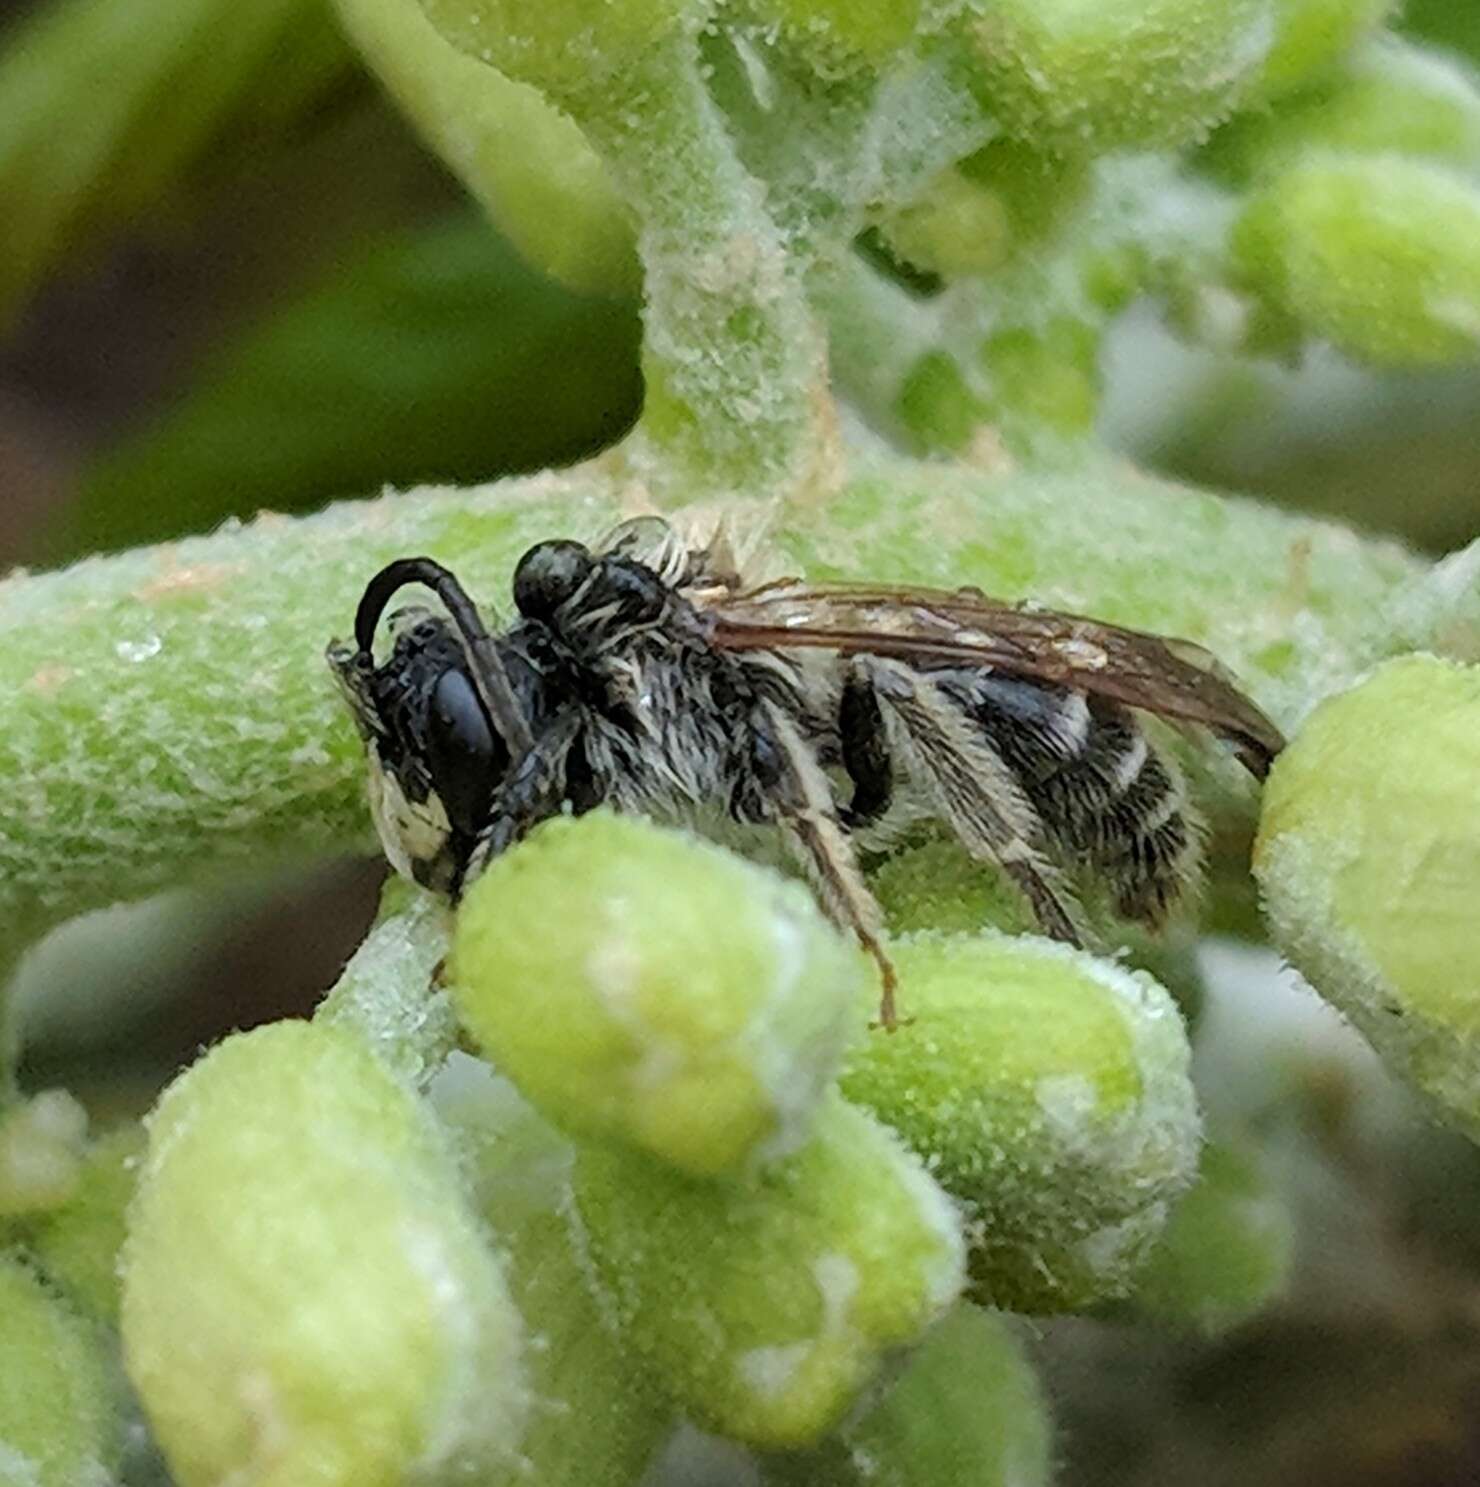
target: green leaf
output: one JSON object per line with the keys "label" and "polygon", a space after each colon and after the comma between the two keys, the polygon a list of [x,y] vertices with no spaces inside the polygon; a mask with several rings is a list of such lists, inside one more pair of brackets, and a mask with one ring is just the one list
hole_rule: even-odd
{"label": "green leaf", "polygon": [[178,183],[199,170],[205,157],[222,138],[269,131],[298,116],[355,65],[322,0],[259,0],[246,7],[219,0],[58,0],[12,31],[0,59],[0,201],[5,202],[6,248],[0,259],[0,317],[14,310],[64,256],[158,205]]}
{"label": "green leaf", "polygon": [[1438,43],[1465,51],[1480,60],[1480,9],[1469,0],[1407,0],[1402,13],[1402,30]]}
{"label": "green leaf", "polygon": [[471,480],[568,461],[608,443],[634,415],[640,394],[636,310],[625,303],[577,297],[530,270],[481,218],[469,214],[384,241],[223,350],[188,400],[94,465],[57,545],[61,553],[117,548],[197,530],[265,508],[300,512],[346,493],[391,483]]}

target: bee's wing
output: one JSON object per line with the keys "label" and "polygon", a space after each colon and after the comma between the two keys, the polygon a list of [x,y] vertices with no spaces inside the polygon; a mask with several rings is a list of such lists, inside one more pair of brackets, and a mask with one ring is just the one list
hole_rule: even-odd
{"label": "bee's wing", "polygon": [[1130,630],[1072,614],[994,600],[972,588],[954,591],[858,584],[807,584],[797,580],[782,580],[745,594],[724,598],[709,607],[715,645],[729,650],[825,648],[844,654],[868,654],[921,662],[953,662],[1046,681],[1185,723],[1200,724],[1230,743],[1249,772],[1262,779],[1285,742],[1277,726],[1237,687],[1210,652],[1191,642]]}

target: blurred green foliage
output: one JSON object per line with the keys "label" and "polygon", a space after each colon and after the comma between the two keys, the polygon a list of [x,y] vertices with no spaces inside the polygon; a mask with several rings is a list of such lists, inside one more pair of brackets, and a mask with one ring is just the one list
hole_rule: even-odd
{"label": "blurred green foliage", "polygon": [[62,0],[42,6],[0,38],[0,200],[6,204],[6,247],[0,258],[0,324],[62,263],[79,252],[100,252],[111,234],[131,228],[210,177],[213,154],[290,140],[296,127],[357,71],[353,56],[321,0],[256,0],[247,7],[225,0]]}
{"label": "blurred green foliage", "polygon": [[58,556],[115,549],[209,527],[263,509],[297,511],[385,485],[474,482],[580,458],[613,440],[635,416],[640,396],[637,313],[630,303],[578,296],[533,271],[477,216],[459,214],[364,248],[351,244],[323,280],[274,310],[255,328],[215,352],[186,398],[102,457],[86,472],[77,502],[56,538]]}

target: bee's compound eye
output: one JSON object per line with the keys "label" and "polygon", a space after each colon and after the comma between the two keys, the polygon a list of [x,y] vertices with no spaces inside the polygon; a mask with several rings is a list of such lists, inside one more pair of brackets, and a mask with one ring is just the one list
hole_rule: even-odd
{"label": "bee's compound eye", "polygon": [[548,621],[565,601],[571,597],[590,573],[593,561],[587,548],[575,541],[552,540],[537,544],[524,554],[516,568],[513,581],[514,601],[521,614],[529,618]]}
{"label": "bee's compound eye", "polygon": [[501,739],[494,733],[468,675],[458,668],[445,670],[433,687],[426,722],[426,765],[435,791],[453,828],[472,836],[484,826],[492,792],[508,766],[508,755]]}

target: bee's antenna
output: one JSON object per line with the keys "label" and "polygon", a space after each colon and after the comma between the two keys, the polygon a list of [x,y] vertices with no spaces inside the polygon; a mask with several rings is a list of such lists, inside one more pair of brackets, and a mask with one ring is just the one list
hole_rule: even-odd
{"label": "bee's antenna", "polygon": [[467,657],[473,687],[498,732],[513,753],[524,753],[533,746],[532,736],[495,643],[470,597],[452,572],[434,560],[423,556],[395,560],[375,575],[368,584],[356,612],[355,637],[358,648],[367,659],[371,655],[375,630],[389,601],[400,588],[413,583],[428,587],[442,601],[457,631]]}

